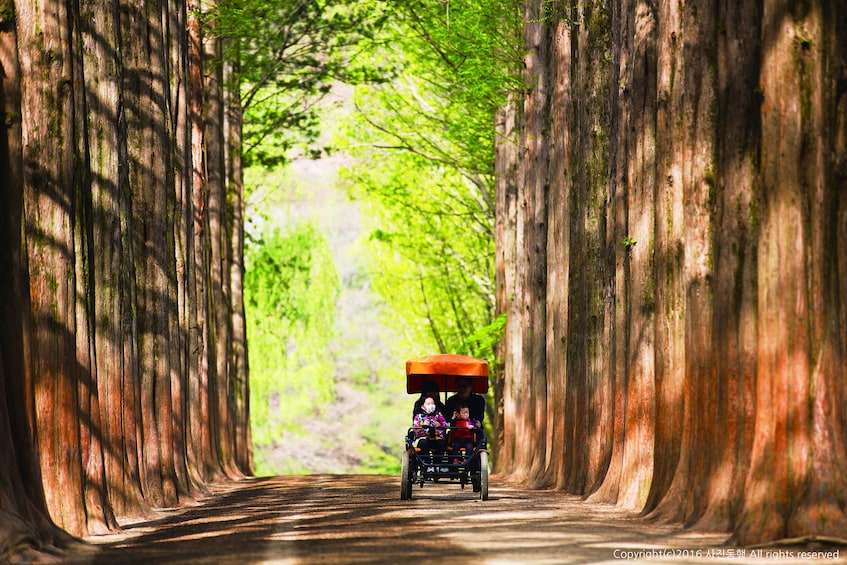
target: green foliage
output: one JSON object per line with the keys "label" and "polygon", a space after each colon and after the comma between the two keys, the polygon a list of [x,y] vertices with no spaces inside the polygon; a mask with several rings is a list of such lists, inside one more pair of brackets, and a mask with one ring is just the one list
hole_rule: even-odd
{"label": "green foliage", "polygon": [[386,41],[371,50],[378,66],[396,69],[392,83],[358,86],[355,95],[357,112],[348,123],[341,147],[352,153],[359,162],[346,172],[351,194],[364,203],[370,248],[370,270],[374,287],[388,306],[387,319],[405,335],[415,353],[464,352],[493,359],[493,347],[502,331],[503,319],[494,320],[494,124],[496,112],[505,104],[509,92],[520,86],[519,17],[517,3],[474,0],[455,5],[433,0],[393,1],[394,17],[383,33]]}
{"label": "green foliage", "polygon": [[245,293],[248,339],[251,355],[251,418],[254,442],[257,446],[268,445],[281,436],[283,430],[297,431],[311,418],[320,413],[322,407],[332,400],[334,392],[334,370],[331,357],[326,354],[328,344],[335,331],[335,306],[340,284],[327,242],[313,226],[306,224],[295,228],[289,233],[275,232],[267,238],[251,244],[246,253]]}
{"label": "green foliage", "polygon": [[[368,252],[366,271],[360,275],[383,301],[375,307],[404,340],[402,358],[435,352],[463,352],[491,360],[505,320],[494,316],[494,117],[512,89],[521,88],[520,9],[512,1],[474,0],[455,5],[436,0],[309,0],[296,4],[264,0],[221,0],[218,10],[208,15],[242,64],[235,75],[244,108],[244,142],[248,182],[251,170],[269,169],[256,176],[265,184],[251,195],[270,199],[278,182],[272,178],[294,156],[324,156],[321,104],[335,82],[354,83],[356,112],[334,142],[357,160],[344,174],[350,194],[361,205]],[[304,226],[250,240],[245,281],[251,368],[251,411],[258,472],[307,472],[313,469],[300,446],[327,451],[340,450],[362,472],[398,472],[401,432],[409,417],[400,374],[384,379],[372,365],[395,352],[371,352],[362,360],[334,339],[339,278],[326,239],[315,228]],[[328,433],[316,436],[313,426]],[[261,218],[253,222],[261,233]]]}
{"label": "green foliage", "polygon": [[564,15],[565,11],[559,0],[542,0],[541,7],[541,14],[539,18],[529,20],[530,23],[536,23],[540,22],[547,23],[551,23],[555,22]]}
{"label": "green foliage", "polygon": [[372,235],[367,243],[369,250],[369,271],[374,289],[387,304],[386,322],[407,338],[415,354],[437,351],[455,353],[480,328],[490,325],[493,314],[493,285],[494,253],[492,229],[493,219],[475,197],[478,190],[456,171],[430,167],[417,154],[394,154],[390,159],[372,159],[369,167],[358,167],[347,172],[353,194],[360,197],[365,213],[365,229]]}
{"label": "green foliage", "polygon": [[14,4],[13,0],[0,0],[0,23],[13,22],[16,20],[16,16]]}
{"label": "green foliage", "polygon": [[245,285],[248,304],[256,310],[292,325],[299,323],[307,324],[305,296],[311,276],[312,264],[312,230],[303,230],[285,237],[276,233],[266,241],[259,240],[257,248],[251,250]]}
{"label": "green foliage", "polygon": [[501,314],[495,318],[491,323],[478,329],[465,339],[464,343],[458,348],[457,353],[469,355],[474,357],[490,359],[494,359],[494,348],[499,343],[502,338],[507,318],[506,314]]}
{"label": "green foliage", "polygon": [[[362,462],[356,472],[371,474],[383,474],[400,475],[400,452],[403,448],[403,443],[399,440],[403,435],[397,431],[404,431],[399,428],[389,429],[379,423],[375,423],[364,430],[363,437],[365,441],[362,447],[359,451],[362,456]],[[390,438],[397,439],[394,451],[384,448],[387,430],[391,432]]]}
{"label": "green foliage", "polygon": [[320,132],[320,101],[330,92],[332,84],[338,81],[356,83],[385,80],[386,71],[360,55],[364,42],[373,40],[385,21],[386,11],[382,2],[354,0],[306,0],[298,2],[280,2],[276,0],[221,0],[216,9],[205,16],[214,24],[213,30],[228,39],[226,58],[240,61],[233,78],[240,93],[244,115],[244,165],[258,164],[271,168],[290,160],[294,151],[317,158],[326,150],[316,146]]}
{"label": "green foliage", "polygon": [[451,5],[438,0],[391,2],[393,19],[370,50],[375,66],[392,69],[393,81],[360,86],[356,91],[357,116],[355,140],[388,150],[400,150],[414,152],[431,161],[431,165],[454,168],[467,175],[492,175],[494,159],[494,115],[506,103],[508,92],[521,87],[519,70],[522,66],[522,53],[518,47],[517,4],[507,1],[477,0]]}

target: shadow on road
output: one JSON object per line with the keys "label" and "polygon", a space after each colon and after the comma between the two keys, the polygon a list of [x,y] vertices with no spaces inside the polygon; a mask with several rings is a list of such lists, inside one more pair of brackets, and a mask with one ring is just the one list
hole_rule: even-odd
{"label": "shadow on road", "polygon": [[[430,484],[413,490],[413,501],[400,501],[398,477],[358,475],[322,475],[257,478],[220,486],[196,507],[163,513],[160,519],[127,526],[120,535],[90,538],[97,551],[77,555],[63,562],[76,565],[163,564],[341,564],[435,562],[451,564],[653,562],[727,563],[727,553],[708,558],[706,552],[722,546],[727,534],[684,531],[678,527],[646,522],[635,515],[613,507],[587,503],[556,491],[527,491],[501,483],[493,476],[489,501],[480,501],[469,488],[462,490],[457,484]],[[653,559],[625,558],[640,551],[660,549],[680,552]],[[756,562],[735,557],[731,563]],[[691,559],[683,558],[683,552],[690,552]]]}

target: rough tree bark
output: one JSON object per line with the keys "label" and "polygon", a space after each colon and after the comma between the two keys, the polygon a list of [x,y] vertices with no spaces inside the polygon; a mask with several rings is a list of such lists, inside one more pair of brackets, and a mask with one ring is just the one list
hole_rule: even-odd
{"label": "rough tree bark", "polygon": [[[557,263],[551,268],[564,271],[560,276],[568,280],[566,335],[556,340],[566,347],[566,390],[564,460],[568,462],[557,484],[574,492],[584,493],[593,490],[603,478],[610,456],[610,445],[604,438],[605,430],[613,428],[612,412],[608,409],[612,397],[609,380],[605,378],[607,302],[614,297],[611,282],[607,278],[607,234],[609,230],[606,207],[609,196],[608,169],[610,99],[605,96],[610,87],[609,62],[612,57],[610,42],[610,14],[598,3],[572,4],[566,36],[570,47],[559,73],[570,85],[565,103],[571,117],[567,123],[555,129],[566,131],[570,141],[563,166],[564,188],[570,207],[556,214],[568,219],[565,227],[569,232],[567,266]],[[575,50],[580,44],[589,46],[582,53]],[[578,449],[581,441],[588,449]]]}
{"label": "rough tree bark", "polygon": [[122,231],[125,227],[126,176],[121,157],[121,115],[118,52],[112,47],[118,43],[118,2],[81,3],[81,10],[90,10],[95,17],[81,20],[82,66],[89,71],[83,77],[87,112],[96,117],[87,124],[88,167],[90,178],[90,197],[92,212],[90,223],[92,257],[90,273],[93,296],[93,327],[94,363],[92,374],[96,381],[101,407],[100,436],[103,443],[105,480],[116,513],[123,514],[139,507],[140,497],[136,494],[137,468],[125,464],[137,460],[135,453],[129,459],[123,430],[133,430],[131,445],[135,444],[134,422],[124,425],[120,408],[121,386],[131,368],[125,364],[125,350],[121,347],[123,331],[120,322],[128,317],[121,314],[129,306],[128,297],[122,290],[121,273],[125,272]]}
{"label": "rough tree bark", "polygon": [[[515,428],[514,473],[536,483],[546,461],[546,442],[534,440],[538,437],[545,438],[547,403],[545,377],[546,344],[543,339],[546,329],[546,293],[547,193],[550,185],[546,175],[549,147],[544,140],[549,131],[547,91],[550,87],[552,73],[547,71],[545,66],[549,58],[549,42],[543,26],[527,26],[525,39],[528,49],[525,64],[526,81],[536,86],[524,100],[523,142],[520,147],[520,162],[533,164],[520,167],[519,186],[526,187],[518,201],[517,216],[515,301],[518,314],[521,353],[515,367],[513,391],[514,412],[510,421]],[[538,18],[538,6],[527,5],[526,19]]]}
{"label": "rough tree bark", "polygon": [[212,349],[209,328],[209,303],[207,283],[208,262],[208,191],[206,165],[203,148],[205,140],[203,118],[204,113],[203,74],[203,38],[200,16],[203,5],[197,0],[188,3],[188,34],[189,106],[190,142],[192,150],[192,177],[190,186],[191,210],[191,254],[188,259],[190,275],[187,292],[191,306],[189,314],[189,381],[188,396],[189,464],[202,483],[211,479],[217,472],[210,431],[206,425],[210,418],[210,388],[213,382],[210,372],[214,365],[210,363]]}
{"label": "rough tree bark", "polygon": [[5,119],[5,127],[0,128],[0,178],[4,179],[0,187],[0,261],[5,267],[0,274],[0,460],[4,461],[0,469],[0,560],[33,547],[65,544],[71,539],[50,520],[41,484],[41,473],[35,444],[31,387],[32,377],[26,356],[29,321],[28,279],[22,227],[23,191],[23,162],[20,77],[13,6],[11,2],[0,2],[0,103]]}
{"label": "rough tree bark", "polygon": [[[502,383],[504,457],[498,458],[499,469],[536,486],[550,485],[690,525],[725,528],[741,545],[797,536],[844,536],[845,505],[847,320],[843,298],[847,269],[845,206],[847,75],[847,7],[833,0],[754,2],[702,0],[682,4],[668,0],[560,3],[527,20],[528,81],[523,114],[514,127],[525,153],[497,151],[497,174],[518,178],[514,197],[506,176],[498,185],[498,293],[501,309],[520,319],[507,322]],[[533,227],[547,223],[546,266],[536,257],[543,242]],[[532,284],[546,283],[546,309],[535,311],[539,294]],[[547,397],[546,423],[535,417],[539,398]],[[513,308],[504,297],[510,277],[515,281]],[[505,206],[512,198],[518,203],[513,223]],[[536,341],[546,344],[546,355],[538,355]],[[550,118],[553,133],[538,126]],[[541,186],[549,186],[545,209]]]}
{"label": "rough tree bark", "polygon": [[684,215],[684,199],[682,194],[684,161],[681,151],[683,144],[681,113],[686,90],[682,75],[676,71],[683,64],[682,7],[674,0],[663,0],[658,3],[657,41],[656,126],[655,248],[656,376],[656,408],[655,441],[661,448],[654,460],[654,474],[645,508],[654,508],[665,496],[676,474],[682,441],[683,403],[683,387],[685,375],[685,286],[682,273],[686,227],[679,219]]}
{"label": "rough tree bark", "polygon": [[843,536],[847,528],[847,449],[843,409],[847,396],[847,326],[843,325],[844,293],[844,224],[844,152],[836,141],[843,133],[843,115],[847,64],[844,47],[847,11],[842,3],[823,1],[798,5],[791,2],[767,2],[762,13],[762,63],[759,82],[764,100],[761,109],[762,131],[759,204],[760,236],[758,250],[758,340],[754,432],[744,508],[734,533],[739,543],[772,538],[810,535]]}
{"label": "rough tree bark", "polygon": [[[565,397],[567,389],[567,328],[569,321],[568,299],[570,294],[568,271],[555,266],[569,264],[573,257],[569,254],[570,238],[570,226],[565,219],[571,216],[569,193],[562,188],[571,184],[572,169],[566,166],[571,148],[570,125],[574,120],[573,105],[567,103],[551,107],[548,119],[550,126],[548,138],[550,144],[548,206],[550,210],[561,210],[560,214],[548,214],[547,229],[546,264],[548,268],[545,293],[546,327],[545,357],[546,361],[546,411],[542,416],[547,423],[544,445],[549,464],[545,466],[539,461],[541,468],[536,470],[536,482],[543,484],[559,484],[567,478],[562,451],[567,449],[566,434],[569,429],[566,422],[567,411],[562,409],[557,399]],[[550,39],[550,56],[558,63],[551,69],[550,88],[555,90],[555,98],[567,100],[572,76],[564,70],[570,66],[571,45],[568,24],[560,20]],[[578,398],[574,394],[570,399]]]}
{"label": "rough tree bark", "polygon": [[[75,338],[76,346],[78,403],[82,485],[87,531],[94,533],[105,533],[117,525],[112,509],[108,503],[102,435],[102,422],[97,371],[95,365],[95,301],[93,279],[90,268],[94,254],[92,226],[94,217],[91,187],[92,181],[90,167],[77,165],[90,162],[87,128],[88,101],[85,95],[77,94],[73,98],[74,139],[75,147],[74,186],[74,250],[76,295],[75,308]],[[84,52],[78,48],[81,42],[81,23],[78,10],[72,9],[70,13],[71,30],[76,48],[71,48],[73,84],[83,84]]]}
{"label": "rough tree bark", "polygon": [[[229,401],[224,392],[230,389],[230,377],[229,368],[231,345],[231,332],[229,326],[231,316],[229,243],[230,239],[226,194],[227,180],[224,131],[225,125],[224,87],[223,80],[224,72],[221,40],[214,38],[214,19],[206,24],[211,28],[203,40],[203,59],[209,63],[204,69],[204,91],[206,95],[205,111],[203,117],[206,142],[206,181],[208,189],[209,293],[209,309],[211,333],[211,357],[210,366],[213,370],[209,378],[214,400],[210,407],[215,423],[217,452],[215,456],[227,475],[238,476],[233,464],[233,444],[231,430],[232,426]],[[204,9],[213,10],[217,2],[204,2]]]}
{"label": "rough tree bark", "polygon": [[76,293],[74,225],[76,194],[74,167],[77,156],[74,137],[73,58],[70,40],[67,36],[72,16],[63,2],[45,2],[17,4],[18,46],[32,46],[20,52],[22,101],[21,108],[24,155],[24,229],[29,269],[32,328],[28,352],[34,381],[37,445],[48,506],[55,521],[63,528],[76,532],[87,532],[83,509],[79,419],[77,382],[80,374],[76,353]]}
{"label": "rough tree bark", "polygon": [[[5,558],[11,546],[69,543],[57,524],[76,536],[116,528],[120,519],[144,515],[150,506],[172,505],[195,492],[227,466],[248,475],[251,466],[246,358],[243,337],[236,378],[227,336],[221,364],[210,338],[233,335],[232,297],[241,297],[241,277],[230,278],[233,264],[241,265],[242,241],[232,242],[223,171],[227,169],[223,123],[204,131],[208,83],[198,71],[205,66],[199,13],[193,12],[194,34],[189,35],[189,10],[184,1],[37,2],[0,3],[0,58],[5,116],[0,157],[2,232],[0,255],[9,269],[1,272],[0,443],[4,464],[0,498],[0,555]],[[209,148],[218,155],[214,230],[207,207],[207,176],[203,168]],[[222,83],[216,81],[214,114],[222,116]],[[231,167],[232,183],[240,185],[241,165]],[[198,41],[190,67],[189,36]],[[217,311],[210,308],[210,295],[222,301]],[[210,366],[216,369],[217,382],[208,380]],[[240,121],[232,127],[240,140]],[[211,257],[219,262],[213,273]]]}
{"label": "rough tree bark", "polygon": [[[511,97],[509,103],[496,115],[495,130],[496,139],[495,148],[496,183],[495,222],[496,257],[495,282],[497,315],[507,314],[504,335],[509,336],[498,345],[498,359],[513,358],[513,353],[504,349],[520,344],[514,337],[519,317],[515,312],[516,240],[519,134],[516,129],[519,113],[516,105]],[[496,370],[495,392],[497,421],[494,428],[501,432],[494,438],[497,467],[504,470],[512,468],[514,444],[513,428],[505,426],[504,422],[514,419],[512,386],[514,382],[514,376],[505,372],[513,369],[514,363]]]}
{"label": "rough tree bark", "polygon": [[191,184],[193,180],[193,150],[187,100],[189,99],[188,62],[188,15],[186,3],[180,0],[169,0],[165,25],[166,40],[169,50],[168,76],[172,77],[169,83],[168,102],[168,118],[170,125],[174,191],[170,200],[172,228],[170,232],[175,259],[171,276],[169,299],[175,307],[171,324],[173,330],[171,342],[175,363],[171,370],[172,417],[174,430],[174,465],[180,492],[185,494],[201,491],[197,475],[190,468],[189,461],[190,429],[188,425],[189,379],[192,369],[188,337],[191,331],[192,303],[189,291],[193,270],[189,267],[193,253],[193,201],[191,197]]}
{"label": "rough tree bark", "polygon": [[170,506],[177,502],[176,478],[173,460],[173,430],[170,416],[171,402],[170,367],[176,363],[170,356],[170,309],[174,307],[168,300],[168,273],[174,256],[169,244],[168,194],[173,191],[170,152],[161,150],[168,143],[165,96],[166,54],[161,18],[162,5],[156,0],[146,0],[142,2],[122,2],[120,6],[120,26],[122,42],[122,98],[127,130],[126,146],[131,242],[131,261],[135,275],[135,309],[137,316],[139,379],[136,385],[140,401],[139,424],[140,481],[145,498],[157,505]]}
{"label": "rough tree bark", "polygon": [[230,263],[229,280],[232,322],[232,344],[230,362],[232,384],[228,398],[232,401],[233,423],[233,445],[236,467],[240,473],[251,474],[253,470],[251,428],[248,418],[249,412],[249,368],[243,288],[244,268],[244,192],[242,150],[243,112],[239,89],[234,86],[240,83],[239,57],[236,55],[229,60],[226,84],[232,86],[225,89],[226,97],[227,182],[229,199],[229,209],[232,214],[230,227],[231,243],[229,251]]}

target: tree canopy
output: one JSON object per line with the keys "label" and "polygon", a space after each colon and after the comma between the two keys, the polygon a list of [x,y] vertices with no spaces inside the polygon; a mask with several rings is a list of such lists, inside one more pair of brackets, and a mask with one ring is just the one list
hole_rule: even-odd
{"label": "tree canopy", "polygon": [[519,50],[516,43],[518,22],[503,2],[470,2],[455,6],[445,2],[392,2],[393,14],[370,53],[384,66],[393,70],[394,80],[385,83],[360,85],[354,94],[355,108],[339,146],[352,153],[360,164],[349,167],[346,176],[350,192],[367,209],[375,286],[392,309],[396,324],[440,352],[465,352],[493,359],[492,339],[481,339],[487,328],[495,330],[503,324],[494,314],[494,118],[518,80]]}
{"label": "tree canopy", "polygon": [[290,160],[294,154],[305,154],[317,159],[326,149],[315,144],[321,132],[321,101],[336,82],[357,83],[387,80],[386,71],[363,53],[365,46],[377,40],[376,34],[383,27],[387,14],[384,2],[353,0],[303,0],[292,2],[281,2],[270,0],[227,0],[206,14],[207,20],[215,23],[214,31],[226,39],[225,57],[238,63],[237,71],[232,77],[238,84],[243,114],[244,164],[272,168]]}

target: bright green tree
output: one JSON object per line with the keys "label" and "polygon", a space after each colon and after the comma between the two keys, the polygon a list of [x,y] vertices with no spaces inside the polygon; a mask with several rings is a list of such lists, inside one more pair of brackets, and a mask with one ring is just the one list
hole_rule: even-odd
{"label": "bright green tree", "polygon": [[379,66],[394,69],[392,82],[359,86],[356,91],[356,113],[346,129],[345,146],[361,163],[348,169],[349,191],[367,207],[372,252],[371,265],[375,287],[390,306],[390,316],[421,349],[466,353],[490,358],[504,320],[494,318],[494,117],[506,102],[509,91],[517,87],[520,54],[517,48],[516,3],[475,0],[458,5],[438,1],[418,0],[393,4],[393,18],[381,37],[388,40],[374,46],[372,55]]}
{"label": "bright green tree", "polygon": [[263,449],[270,446],[282,436],[284,430],[291,434],[307,434],[309,420],[321,416],[321,409],[332,401],[334,393],[334,368],[331,356],[325,353],[335,332],[335,314],[340,282],[326,239],[310,224],[301,224],[284,233],[277,230],[265,238],[255,242],[248,248],[245,287],[248,339],[251,352],[251,400],[253,437],[256,448],[257,473],[263,474],[270,470],[262,457]]}
{"label": "bright green tree", "polygon": [[244,161],[246,167],[254,165],[272,169],[291,160],[293,154],[319,156],[326,150],[317,144],[321,131],[321,101],[337,82],[359,83],[385,80],[385,71],[361,53],[363,46],[373,41],[385,20],[385,3],[371,0],[306,0],[295,2],[282,2],[275,0],[221,0],[216,10],[208,15],[216,22],[215,31],[227,37],[228,58],[239,62],[230,79],[237,82],[243,114]]}
{"label": "bright green tree", "polygon": [[[380,81],[384,72],[360,53],[363,41],[372,41],[385,18],[384,3],[367,0],[306,0],[293,3],[268,0],[220,0],[215,10],[206,14],[214,32],[226,37],[225,59],[239,62],[228,70],[229,87],[238,94],[238,111],[231,116],[243,122],[243,150],[248,208],[248,255],[245,291],[249,334],[252,423],[258,473],[310,471],[308,464],[289,455],[292,450],[275,450],[280,443],[314,445],[320,441],[306,422],[319,420],[332,411],[339,371],[332,353],[338,282],[338,275],[328,243],[318,224],[302,224],[268,236],[268,220],[285,205],[274,198],[293,181],[288,167],[295,159],[318,158],[327,152],[320,137],[325,124],[326,97],[338,82]],[[300,185],[297,190],[312,190],[310,186]]]}

